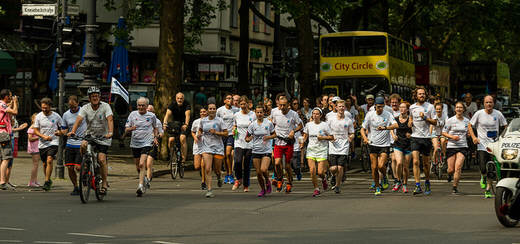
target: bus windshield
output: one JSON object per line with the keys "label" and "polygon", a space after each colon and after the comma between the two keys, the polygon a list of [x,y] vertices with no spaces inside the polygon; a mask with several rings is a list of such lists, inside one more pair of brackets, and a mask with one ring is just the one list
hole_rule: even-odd
{"label": "bus windshield", "polygon": [[321,52],[323,57],[337,57],[360,56],[381,56],[386,54],[387,46],[386,36],[342,36],[340,37],[326,37],[322,38],[322,48]]}

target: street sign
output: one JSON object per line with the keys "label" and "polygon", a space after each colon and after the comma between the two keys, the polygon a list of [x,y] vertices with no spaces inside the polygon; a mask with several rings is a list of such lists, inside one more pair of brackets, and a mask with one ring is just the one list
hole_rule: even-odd
{"label": "street sign", "polygon": [[80,10],[79,5],[75,4],[68,4],[67,7],[67,15],[72,16],[79,16]]}
{"label": "street sign", "polygon": [[23,4],[22,7],[22,16],[55,16],[56,14],[56,4]]}

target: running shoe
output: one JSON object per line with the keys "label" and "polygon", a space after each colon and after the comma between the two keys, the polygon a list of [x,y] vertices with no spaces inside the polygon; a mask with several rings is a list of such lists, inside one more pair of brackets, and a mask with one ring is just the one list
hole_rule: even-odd
{"label": "running shoe", "polygon": [[370,189],[375,189],[376,185],[375,187],[375,182],[372,182],[372,183],[369,188]]}
{"label": "running shoe", "polygon": [[486,190],[484,194],[484,197],[487,198],[492,198],[493,196],[490,190]]}
{"label": "running shoe", "polygon": [[265,190],[261,190],[257,196],[258,197],[264,197],[266,194]]}
{"label": "running shoe", "polygon": [[334,192],[337,194],[339,194],[341,191],[339,186],[337,187],[335,187]]}
{"label": "running shoe", "polygon": [[49,181],[45,181],[45,182],[42,188],[43,190],[48,191],[52,188],[51,187],[52,184],[50,180]]}
{"label": "running shoe", "polygon": [[233,176],[231,175],[229,175],[229,184],[234,184],[235,182],[235,180]]}
{"label": "running shoe", "polygon": [[415,195],[423,193],[422,188],[421,190],[420,184],[418,187],[417,184],[413,192],[413,195]]}
{"label": "running shoe", "polygon": [[287,184],[286,187],[285,192],[288,193],[292,192],[292,185],[291,184]]}
{"label": "running shoe", "polygon": [[4,183],[2,184],[0,184],[0,189],[3,190],[7,190],[8,189],[6,185],[8,184]]}
{"label": "running shoe", "polygon": [[405,184],[403,184],[401,190],[402,188],[402,192],[404,193],[408,193],[407,185]]}
{"label": "running shoe", "polygon": [[379,187],[377,187],[374,194],[376,195],[374,196],[378,196],[382,194],[381,192],[381,188]]}
{"label": "running shoe", "polygon": [[202,182],[201,185],[201,190],[207,190],[207,186],[205,182]]}
{"label": "running shoe", "polygon": [[[224,179],[224,182],[222,183],[227,184],[229,183],[229,175],[226,175]],[[221,187],[220,185],[219,187]]]}
{"label": "running shoe", "polygon": [[272,185],[269,183],[267,183],[266,186],[266,194],[270,194],[272,191]]}
{"label": "running shoe", "polygon": [[41,187],[41,185],[37,182],[29,182],[28,185],[30,187]]}
{"label": "running shoe", "polygon": [[457,195],[459,194],[459,192],[457,188],[458,187],[453,187],[452,190],[452,194]]}
{"label": "running shoe", "polygon": [[144,195],[144,190],[142,186],[140,186],[137,188],[136,195],[138,197],[142,197],[143,193]]}
{"label": "running shoe", "polygon": [[424,194],[429,195],[431,194],[431,186],[429,181],[425,182],[425,189]]}
{"label": "running shoe", "polygon": [[385,176],[383,178],[382,186],[382,190],[385,190],[389,188],[388,178]]}
{"label": "running shoe", "polygon": [[236,191],[240,186],[240,181],[235,181],[234,185],[233,183],[232,191]]}
{"label": "running shoe", "polygon": [[223,182],[220,175],[218,176],[216,177],[218,177],[217,180],[218,187],[222,187],[223,183]]}
{"label": "running shoe", "polygon": [[317,189],[315,189],[312,196],[315,197],[319,196],[320,195],[320,191]]}
{"label": "running shoe", "polygon": [[145,187],[148,189],[152,188],[151,187],[150,181],[145,175],[144,179]]}
{"label": "running shoe", "polygon": [[487,185],[487,182],[486,177],[485,177],[481,175],[480,184],[481,189],[485,189]]}
{"label": "running shoe", "polygon": [[14,188],[18,187],[17,186],[17,185],[10,183],[12,182],[7,182],[8,185]]}
{"label": "running shoe", "polygon": [[6,186],[8,190],[15,191],[16,189],[16,187],[11,184],[9,183],[10,182],[6,183]]}
{"label": "running shoe", "polygon": [[74,187],[73,191],[70,193],[70,195],[75,196],[80,194],[80,192],[78,188],[79,187]]}
{"label": "running shoe", "polygon": [[283,185],[283,180],[279,180],[281,181],[277,181],[277,192],[281,192]]}
{"label": "running shoe", "polygon": [[322,182],[323,189],[325,192],[328,188],[328,184],[326,179],[323,179]]}
{"label": "running shoe", "polygon": [[401,188],[401,183],[399,181],[395,181],[397,182],[395,183],[393,188],[392,189],[393,192],[395,192],[399,191],[400,186]]}
{"label": "running shoe", "polygon": [[248,187],[244,187],[243,191],[245,192],[249,192],[249,188]]}
{"label": "running shoe", "polygon": [[205,195],[206,198],[213,198],[215,196],[212,191],[213,190],[207,190],[206,194]]}

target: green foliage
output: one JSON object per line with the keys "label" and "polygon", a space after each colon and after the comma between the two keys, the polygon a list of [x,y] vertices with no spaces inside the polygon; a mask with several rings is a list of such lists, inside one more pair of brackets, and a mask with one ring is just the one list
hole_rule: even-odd
{"label": "green foliage", "polygon": [[5,10],[2,9],[2,6],[0,6],[0,16],[5,15],[6,11],[5,13]]}

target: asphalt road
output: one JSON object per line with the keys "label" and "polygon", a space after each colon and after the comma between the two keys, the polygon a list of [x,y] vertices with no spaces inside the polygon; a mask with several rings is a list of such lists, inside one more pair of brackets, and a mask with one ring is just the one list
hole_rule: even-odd
{"label": "asphalt road", "polygon": [[211,199],[204,198],[199,183],[198,173],[188,172],[186,179],[173,181],[168,175],[153,179],[151,190],[141,198],[135,197],[136,178],[125,176],[112,176],[108,196],[104,202],[91,201],[87,204],[81,204],[78,196],[69,196],[70,187],[60,184],[51,192],[34,191],[21,187],[15,191],[0,191],[0,243],[383,243],[520,243],[520,232],[518,228],[506,229],[499,224],[494,214],[493,199],[484,199],[475,177],[470,177],[459,187],[463,195],[457,196],[451,194],[451,185],[443,181],[433,181],[431,196],[414,196],[398,193],[384,192],[382,196],[376,198],[368,188],[369,181],[366,173],[350,176],[339,195],[329,191],[316,198],[312,198],[312,184],[308,178],[296,183],[292,194],[274,193],[264,198],[257,198],[258,187],[255,179],[249,193],[231,191],[230,185],[214,190],[216,197]]}

